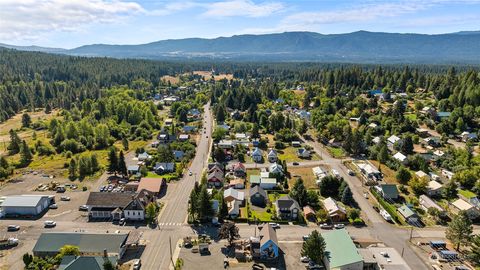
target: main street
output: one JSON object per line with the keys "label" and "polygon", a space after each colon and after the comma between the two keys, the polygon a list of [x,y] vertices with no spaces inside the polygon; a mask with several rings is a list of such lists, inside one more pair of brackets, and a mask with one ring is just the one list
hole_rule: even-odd
{"label": "main street", "polygon": [[178,240],[185,235],[186,229],[183,225],[187,220],[188,202],[190,193],[193,188],[196,181],[200,181],[203,169],[207,166],[210,146],[213,120],[209,104],[204,106],[205,118],[204,128],[205,132],[201,132],[201,137],[197,146],[196,153],[189,169],[192,175],[187,172],[181,180],[173,184],[169,184],[167,194],[163,199],[164,205],[158,220],[159,225],[158,230],[147,233],[148,238],[144,237],[148,242],[145,250],[141,257],[144,269],[168,269],[172,262],[169,249],[174,249]]}

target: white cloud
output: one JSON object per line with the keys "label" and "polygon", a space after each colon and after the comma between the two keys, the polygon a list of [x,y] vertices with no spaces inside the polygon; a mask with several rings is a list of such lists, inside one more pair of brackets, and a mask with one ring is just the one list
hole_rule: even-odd
{"label": "white cloud", "polygon": [[84,27],[93,23],[111,23],[118,22],[119,19],[135,14],[145,12],[143,8],[137,3],[133,2],[126,2],[118,0],[0,0],[0,40],[5,41],[30,40],[34,40],[48,33],[59,31],[79,31]]}
{"label": "white cloud", "polygon": [[205,5],[206,10],[201,16],[208,17],[220,18],[227,17],[234,17],[238,16],[251,17],[264,17],[269,16],[277,12],[281,11],[284,7],[284,5],[278,2],[264,2],[256,4],[252,1],[248,0],[234,0],[230,1],[217,2]]}

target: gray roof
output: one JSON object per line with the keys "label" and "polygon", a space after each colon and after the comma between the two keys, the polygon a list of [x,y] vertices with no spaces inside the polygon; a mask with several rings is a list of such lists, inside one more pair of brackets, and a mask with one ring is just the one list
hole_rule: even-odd
{"label": "gray roof", "polygon": [[128,234],[122,233],[124,234],[110,233],[107,234],[103,233],[88,233],[66,232],[47,232],[41,234],[33,249],[33,252],[45,252],[54,253],[59,251],[59,249],[66,245],[70,245],[77,246],[82,253],[88,252],[95,253],[102,252],[106,249],[109,252],[113,253],[118,252],[127,240]]}
{"label": "gray roof", "polygon": [[395,197],[399,195],[397,187],[395,184],[381,184],[380,187],[383,193],[389,196],[390,197]]}
{"label": "gray roof", "polygon": [[1,205],[3,207],[36,207],[40,202],[43,198],[47,198],[50,196],[46,195],[16,195],[14,196],[6,196],[5,199]]}
{"label": "gray roof", "polygon": [[255,187],[250,188],[250,190],[249,195],[252,196],[257,193],[261,194],[264,198],[268,198],[267,195],[266,191],[258,185],[253,186]]}
{"label": "gray roof", "polygon": [[87,200],[86,205],[93,206],[97,206],[110,207],[115,208],[120,207],[122,208],[128,205],[132,200],[135,195],[134,193],[130,193],[124,192],[126,193],[112,192],[91,192]]}
{"label": "gray roof", "polygon": [[86,270],[84,269],[93,270],[104,270],[103,266],[107,258],[115,267],[117,264],[117,258],[113,256],[107,257],[108,258],[97,256],[81,256],[77,257],[73,256],[64,256],[58,269],[61,270]]}
{"label": "gray roof", "polygon": [[261,246],[263,245],[270,240],[272,240],[278,247],[277,235],[275,229],[273,229],[272,225],[266,223],[260,231],[259,233],[261,238],[260,240],[260,244]]}
{"label": "gray roof", "polygon": [[293,199],[288,195],[281,197],[276,201],[278,208],[286,208],[290,209],[295,208],[300,209],[300,208],[297,201]]}

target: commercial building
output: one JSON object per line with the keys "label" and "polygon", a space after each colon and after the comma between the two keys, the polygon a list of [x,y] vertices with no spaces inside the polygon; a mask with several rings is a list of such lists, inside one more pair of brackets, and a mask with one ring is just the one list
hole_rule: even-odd
{"label": "commercial building", "polygon": [[346,270],[363,270],[363,258],[359,253],[348,232],[344,228],[339,230],[335,230],[328,232],[322,234],[326,244],[324,263],[327,269]]}
{"label": "commercial building", "polygon": [[7,196],[2,198],[3,202],[0,203],[1,211],[3,216],[36,216],[48,210],[49,205],[54,202],[54,196],[44,195],[15,195],[13,196]]}

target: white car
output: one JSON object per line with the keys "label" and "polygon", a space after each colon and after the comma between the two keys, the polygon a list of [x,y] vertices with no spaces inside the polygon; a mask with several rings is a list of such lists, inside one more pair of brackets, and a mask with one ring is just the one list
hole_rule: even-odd
{"label": "white car", "polygon": [[306,256],[302,256],[300,259],[301,262],[303,263],[307,263],[311,260]]}
{"label": "white car", "polygon": [[345,228],[345,225],[343,224],[335,224],[334,227],[336,229],[341,229]]}
{"label": "white car", "polygon": [[136,259],[133,264],[133,269],[136,270],[140,269],[141,265],[141,261],[140,259]]}
{"label": "white car", "polygon": [[56,204],[51,204],[49,207],[49,209],[58,209],[58,205]]}
{"label": "white car", "polygon": [[194,175],[193,174],[190,170],[189,175],[190,176]]}
{"label": "white car", "polygon": [[53,227],[57,226],[56,225],[56,222],[54,221],[48,220],[44,222],[44,226],[48,228]]}
{"label": "white car", "polygon": [[275,229],[280,228],[280,225],[277,223],[269,223],[269,225],[273,226],[271,227]]}
{"label": "white car", "polygon": [[70,197],[66,196],[61,196],[60,200],[61,198],[61,201],[69,201],[72,199]]}

